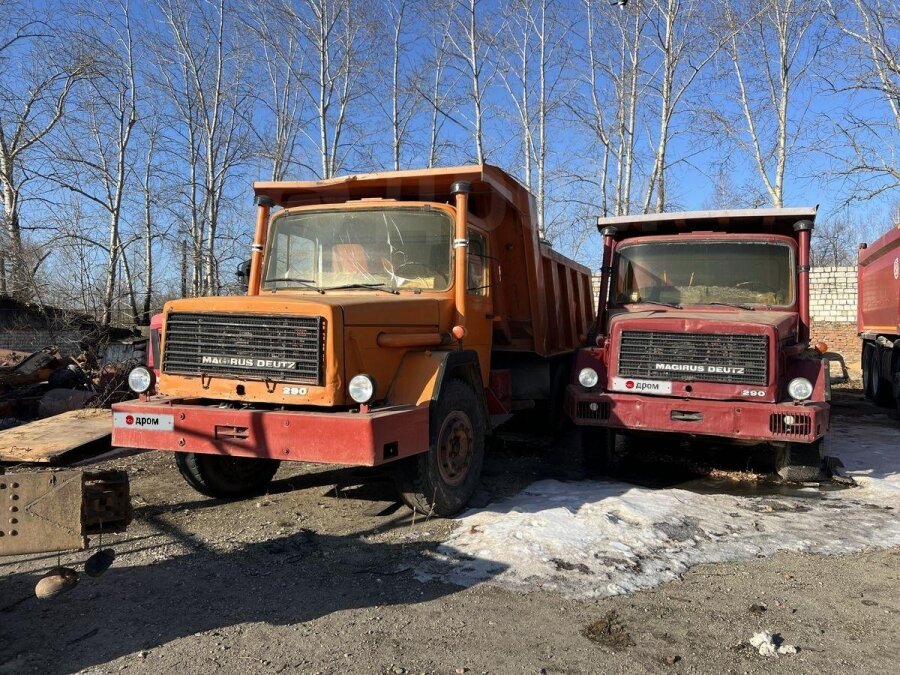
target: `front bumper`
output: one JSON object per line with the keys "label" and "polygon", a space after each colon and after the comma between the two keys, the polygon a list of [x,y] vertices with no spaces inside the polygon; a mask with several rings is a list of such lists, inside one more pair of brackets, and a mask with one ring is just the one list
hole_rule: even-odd
{"label": "front bumper", "polygon": [[148,401],[134,401],[113,405],[113,446],[196,453],[348,465],[374,466],[424,452],[429,448],[429,406],[395,406],[365,413],[235,409],[184,403],[176,399],[159,398]]}
{"label": "front bumper", "polygon": [[758,441],[812,442],[824,436],[829,428],[830,404],[823,402],[808,402],[804,404],[783,403],[777,404],[746,401],[721,401],[589,391],[577,385],[569,385],[566,394],[566,411],[576,425],[599,426],[632,430],[676,433]]}

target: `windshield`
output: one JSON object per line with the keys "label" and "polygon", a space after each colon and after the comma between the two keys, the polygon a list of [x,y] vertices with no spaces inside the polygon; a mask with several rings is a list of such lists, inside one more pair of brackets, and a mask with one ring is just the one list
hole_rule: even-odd
{"label": "windshield", "polygon": [[678,305],[707,304],[790,306],[794,301],[793,253],[790,247],[781,243],[747,241],[738,242],[691,241],[681,242],[635,244],[621,247],[617,252],[616,283],[613,302],[619,304],[650,302]]}
{"label": "windshield", "polygon": [[449,288],[451,277],[451,245],[453,225],[452,218],[442,211],[426,208],[354,209],[288,213],[274,219],[269,236],[269,249],[262,286],[267,289],[294,288],[336,289],[361,288],[415,289],[440,291]]}

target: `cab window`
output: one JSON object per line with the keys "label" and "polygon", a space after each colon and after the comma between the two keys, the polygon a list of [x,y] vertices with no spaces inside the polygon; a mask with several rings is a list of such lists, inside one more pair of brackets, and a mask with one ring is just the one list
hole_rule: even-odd
{"label": "cab window", "polygon": [[487,255],[487,242],[485,236],[479,232],[470,230],[468,234],[469,245],[468,252],[467,289],[469,294],[481,296],[488,296],[489,278],[489,259]]}

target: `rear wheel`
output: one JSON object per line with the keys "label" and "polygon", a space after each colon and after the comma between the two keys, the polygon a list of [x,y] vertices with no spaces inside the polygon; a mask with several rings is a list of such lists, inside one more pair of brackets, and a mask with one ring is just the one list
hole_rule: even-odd
{"label": "rear wheel", "polygon": [[861,361],[863,388],[864,395],[866,399],[872,400],[874,396],[873,389],[873,355],[875,350],[874,345],[868,343],[864,343],[862,348]]}
{"label": "rear wheel", "polygon": [[397,467],[396,479],[402,499],[413,510],[423,514],[450,518],[464,508],[478,484],[484,456],[485,426],[481,407],[471,387],[459,379],[453,379],[445,384],[432,412],[430,424],[431,444],[429,450]]}
{"label": "rear wheel", "polygon": [[191,453],[176,453],[176,464],[179,471],[188,484],[197,491],[207,496],[219,498],[235,498],[263,493],[271,482],[279,466],[278,460],[263,458],[249,458]]}
{"label": "rear wheel", "polygon": [[822,455],[823,439],[810,443],[788,443],[776,448],[776,471],[782,479],[794,482],[813,482],[825,478],[824,464]]}
{"label": "rear wheel", "polygon": [[884,369],[883,364],[883,359],[891,357],[887,350],[876,344],[872,345],[871,370],[871,381],[872,399],[876,404],[884,406],[892,404],[892,383],[883,376]]}

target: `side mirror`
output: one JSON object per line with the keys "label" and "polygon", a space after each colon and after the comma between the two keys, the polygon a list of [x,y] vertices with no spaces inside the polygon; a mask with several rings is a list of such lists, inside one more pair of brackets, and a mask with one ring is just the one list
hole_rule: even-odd
{"label": "side mirror", "polygon": [[238,265],[236,273],[242,290],[248,291],[251,261],[248,259]]}

